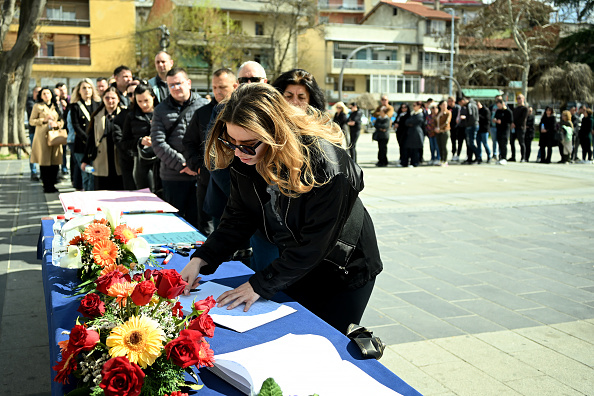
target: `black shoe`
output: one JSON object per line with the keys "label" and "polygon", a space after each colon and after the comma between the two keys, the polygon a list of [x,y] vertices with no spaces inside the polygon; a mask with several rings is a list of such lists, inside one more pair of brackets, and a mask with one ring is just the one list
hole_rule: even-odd
{"label": "black shoe", "polygon": [[30,180],[33,181],[39,181],[39,177],[36,174],[32,173],[30,177]]}
{"label": "black shoe", "polygon": [[386,163],[377,162],[375,165],[377,167],[387,167],[388,164]]}
{"label": "black shoe", "polygon": [[516,162],[516,159],[512,157],[513,158],[511,158],[506,161],[511,162]]}
{"label": "black shoe", "polygon": [[54,187],[52,188],[44,189],[44,193],[59,193],[59,190]]}

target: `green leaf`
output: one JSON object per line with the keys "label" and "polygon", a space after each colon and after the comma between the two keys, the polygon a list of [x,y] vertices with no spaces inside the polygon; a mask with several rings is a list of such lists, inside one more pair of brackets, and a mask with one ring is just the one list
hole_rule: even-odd
{"label": "green leaf", "polygon": [[275,382],[273,378],[267,378],[262,385],[260,392],[257,396],[282,396],[283,394],[281,389],[279,385]]}
{"label": "green leaf", "polygon": [[73,390],[65,395],[68,396],[86,396],[90,394],[91,393],[91,389],[88,387],[82,387]]}

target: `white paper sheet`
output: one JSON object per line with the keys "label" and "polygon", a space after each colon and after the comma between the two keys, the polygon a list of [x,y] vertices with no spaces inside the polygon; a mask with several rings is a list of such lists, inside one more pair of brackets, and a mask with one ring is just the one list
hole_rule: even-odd
{"label": "white paper sheet", "polygon": [[[219,308],[215,306],[209,312],[214,322],[219,325],[224,326],[239,332],[244,332],[288,315],[296,311],[295,309],[289,306],[261,298],[253,303],[248,312],[243,312],[245,304],[241,304],[233,309],[229,311],[226,306]],[[182,312],[189,314],[192,310],[192,306],[193,302],[205,299],[211,295],[216,299],[224,292],[232,289],[232,288],[212,282],[207,282],[200,285],[198,292],[194,292],[187,296],[182,295],[178,297],[182,307]]]}
{"label": "white paper sheet", "polygon": [[161,199],[147,189],[132,191],[97,191],[62,193],[58,196],[61,202],[65,213],[68,206],[73,206],[78,209],[82,209],[82,214],[94,214],[98,207],[108,207],[116,213],[130,211],[143,211],[146,213],[167,212],[175,213],[179,211],[176,208]]}
{"label": "white paper sheet", "polygon": [[[342,359],[330,341],[324,337],[310,334],[304,335],[289,334],[275,340],[240,350],[215,356],[215,366],[221,361],[221,367],[212,371],[246,393],[247,384],[252,384],[252,393],[257,394],[266,378],[272,377],[286,395],[307,395],[318,394],[322,396],[359,396],[363,395],[384,396],[396,396],[400,394],[384,386],[352,363]],[[227,362],[239,364],[244,370],[239,369]]]}

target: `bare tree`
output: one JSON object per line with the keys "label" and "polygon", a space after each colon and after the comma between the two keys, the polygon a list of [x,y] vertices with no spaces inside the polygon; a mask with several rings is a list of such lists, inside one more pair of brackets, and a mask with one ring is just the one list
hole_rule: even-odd
{"label": "bare tree", "polygon": [[[0,18],[0,143],[4,144],[11,143],[26,143],[26,138],[24,126],[25,108],[31,71],[34,57],[41,46],[35,36],[35,31],[45,6],[46,0],[21,0],[19,9],[16,5],[16,0],[4,0],[1,5]],[[3,48],[9,28],[18,9],[19,24],[16,41],[10,51]],[[8,147],[1,147],[0,155],[9,155]]]}
{"label": "bare tree", "polygon": [[[270,35],[270,40],[273,51],[270,61],[270,66],[271,74],[276,77],[288,69],[296,66],[297,58],[298,53],[290,54],[291,49],[295,48],[297,42],[298,36],[310,29],[318,27],[318,0],[270,0],[264,11],[268,16],[266,33]],[[294,62],[291,66],[287,63],[293,56]]]}
{"label": "bare tree", "polygon": [[592,92],[594,89],[594,77],[591,67],[585,64],[564,62],[566,63],[562,65],[549,68],[540,78],[536,84],[533,91],[533,96],[542,99],[553,98],[561,102],[561,108],[566,108],[568,102],[573,101],[592,103],[594,99]]}
{"label": "bare tree", "polygon": [[549,22],[552,8],[546,4],[535,0],[497,0],[488,6],[482,9],[478,16],[467,24],[461,27],[460,36],[460,43],[466,40],[469,45],[466,57],[461,56],[462,64],[458,67],[467,71],[471,78],[476,76],[485,80],[509,81],[513,79],[520,79],[522,83],[522,91],[526,96],[532,68],[541,64],[547,64],[551,62],[551,50],[554,46],[558,37],[559,27]]}

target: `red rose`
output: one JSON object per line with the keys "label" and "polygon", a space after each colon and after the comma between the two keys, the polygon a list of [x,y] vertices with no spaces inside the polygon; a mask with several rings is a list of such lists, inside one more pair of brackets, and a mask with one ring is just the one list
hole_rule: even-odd
{"label": "red rose", "polygon": [[165,349],[167,353],[167,358],[171,360],[175,365],[185,368],[197,364],[200,360],[200,349],[203,338],[200,332],[192,330],[182,330],[177,338],[166,344]]}
{"label": "red rose", "polygon": [[95,282],[97,291],[107,295],[108,289],[115,283],[124,283],[124,276],[118,269],[102,276],[98,278]]}
{"label": "red rose", "polygon": [[203,338],[200,344],[199,363],[196,365],[198,368],[203,367],[213,367],[215,359],[214,358],[214,353],[207,342]]}
{"label": "red rose", "polygon": [[67,349],[73,351],[75,355],[82,351],[89,351],[94,348],[96,344],[99,340],[99,335],[96,331],[92,330],[88,330],[84,325],[75,325],[72,329],[70,335],[68,344]]}
{"label": "red rose", "polygon": [[197,318],[191,321],[188,326],[188,329],[200,331],[203,335],[207,337],[212,338],[214,334],[215,325],[211,317],[207,313],[203,313]]}
{"label": "red rose", "polygon": [[[173,391],[170,396],[188,396],[188,393],[183,393],[180,391]],[[164,396],[168,396],[166,393]]]}
{"label": "red rose", "polygon": [[172,310],[172,315],[181,318],[183,317],[182,307],[183,308],[180,302],[178,301],[173,305]]}
{"label": "red rose", "polygon": [[144,280],[144,278],[142,274],[138,273],[136,273],[132,278],[132,280],[136,282],[140,282]]}
{"label": "red rose", "polygon": [[163,269],[153,275],[155,279],[155,284],[158,290],[158,294],[162,297],[169,299],[173,299],[179,296],[183,291],[187,283],[182,279],[180,274],[176,270],[172,269]]}
{"label": "red rose", "polygon": [[144,272],[144,278],[145,280],[149,280],[155,275],[159,272],[159,270],[155,270],[147,269]]}
{"label": "red rose", "polygon": [[203,311],[203,314],[207,312],[216,305],[216,302],[212,295],[206,298],[206,299],[198,301],[194,303],[194,308],[198,311]]}
{"label": "red rose", "polygon": [[105,305],[98,295],[94,293],[89,293],[81,300],[79,308],[76,310],[84,316],[88,318],[95,318],[103,315],[105,311]]}
{"label": "red rose", "polygon": [[104,364],[101,372],[102,378],[100,385],[106,396],[136,396],[140,394],[145,375],[140,366],[134,363],[130,363],[126,357],[117,357],[109,360]]}
{"label": "red rose", "polygon": [[154,283],[148,280],[137,283],[131,295],[132,302],[138,306],[142,306],[146,305],[150,302],[155,291],[157,290]]}

